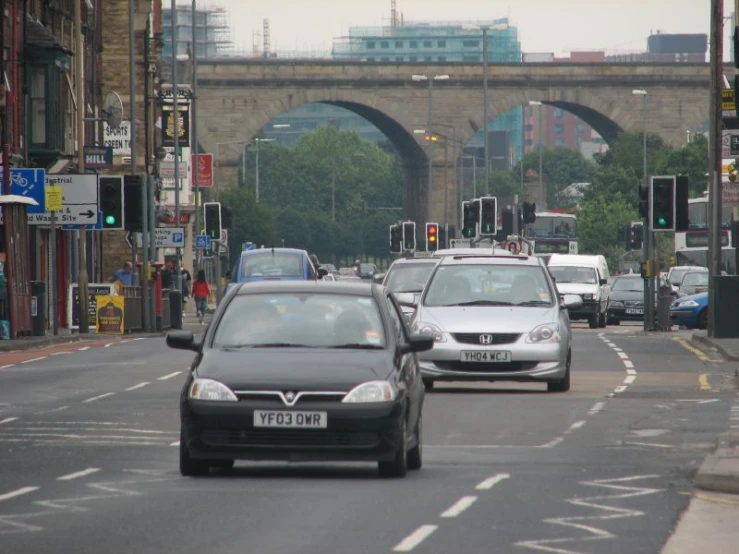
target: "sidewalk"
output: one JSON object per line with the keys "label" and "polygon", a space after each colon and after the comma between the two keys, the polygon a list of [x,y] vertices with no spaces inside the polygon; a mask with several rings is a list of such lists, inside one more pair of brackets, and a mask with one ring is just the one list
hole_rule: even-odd
{"label": "sidewalk", "polygon": [[692,334],[691,341],[701,346],[712,348],[719,352],[726,360],[733,361],[739,361],[739,338],[715,338],[707,336],[707,332],[705,330],[701,331],[697,331]]}

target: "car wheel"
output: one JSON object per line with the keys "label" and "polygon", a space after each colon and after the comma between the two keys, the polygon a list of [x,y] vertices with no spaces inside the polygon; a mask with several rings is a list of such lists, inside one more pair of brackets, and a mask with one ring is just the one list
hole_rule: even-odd
{"label": "car wheel", "polygon": [[594,329],[598,328],[599,320],[599,314],[595,313],[589,319],[589,327],[590,329]]}
{"label": "car wheel", "polygon": [[562,379],[555,381],[551,381],[547,383],[547,392],[566,392],[570,390],[570,378],[571,370],[570,372],[571,360],[571,352],[567,355],[566,370],[565,375]]}
{"label": "car wheel", "polygon": [[416,428],[416,445],[407,453],[407,468],[410,470],[419,470],[422,466],[422,448],[423,422],[422,417],[420,414]]}
{"label": "car wheel", "polygon": [[434,388],[434,381],[430,379],[423,379],[423,383],[426,391],[429,392],[433,390]]}
{"label": "car wheel", "polygon": [[185,441],[184,433],[181,431],[180,437],[179,456],[180,473],[184,476],[199,476],[206,475],[209,470],[209,465],[207,461],[203,460],[194,459],[191,457]]}
{"label": "car wheel", "polygon": [[607,313],[603,313],[599,315],[598,324],[600,328],[605,328],[607,325]]}
{"label": "car wheel", "polygon": [[393,460],[389,461],[382,461],[378,462],[378,468],[380,476],[390,478],[401,478],[405,476],[408,468],[407,445],[407,423],[404,416],[401,424],[400,441]]}
{"label": "car wheel", "polygon": [[704,308],[699,314],[698,317],[698,328],[701,329],[707,329],[707,309]]}

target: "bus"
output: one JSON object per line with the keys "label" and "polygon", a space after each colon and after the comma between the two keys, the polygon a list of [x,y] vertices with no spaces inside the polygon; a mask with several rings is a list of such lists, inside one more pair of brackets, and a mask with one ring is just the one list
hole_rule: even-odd
{"label": "bus", "polygon": [[538,255],[565,254],[578,254],[577,229],[577,219],[576,215],[562,211],[552,211],[536,213],[536,222],[525,225],[523,237],[533,243],[534,253]]}
{"label": "bus", "polygon": [[[675,232],[676,266],[693,266],[708,267],[708,246],[709,242],[708,223],[708,196],[705,192],[702,197],[689,199],[688,204],[688,211],[689,227],[687,231]],[[731,224],[732,220],[732,207],[724,206],[722,210],[721,236],[720,238],[722,247],[721,258],[721,270],[731,274],[736,274],[736,265],[735,248],[732,242]]]}

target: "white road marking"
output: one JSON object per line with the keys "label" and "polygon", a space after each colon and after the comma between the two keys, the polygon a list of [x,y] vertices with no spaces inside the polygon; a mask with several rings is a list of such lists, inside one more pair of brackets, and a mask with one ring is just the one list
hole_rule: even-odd
{"label": "white road marking", "polygon": [[116,394],[113,392],[109,392],[81,401],[84,403],[88,403],[93,402],[100,399],[111,396]]}
{"label": "white road marking", "polygon": [[136,341],[146,340],[147,337],[137,337],[139,338],[134,338],[131,340]]}
{"label": "white road marking", "polygon": [[477,484],[476,489],[479,490],[489,490],[495,485],[510,477],[510,474],[505,473],[501,473],[486,479]]}
{"label": "white road marking", "polygon": [[622,359],[628,359],[628,355],[621,351],[622,352],[617,352],[618,356]]}
{"label": "white road marking", "polygon": [[558,445],[565,440],[564,439],[563,437],[558,437],[545,444],[540,446],[540,448],[552,448]]}
{"label": "white road marking", "polygon": [[43,356],[41,357],[34,358],[32,359],[26,360],[19,362],[22,364],[30,363],[43,360],[49,357],[47,356]]}
{"label": "white road marking", "polygon": [[132,339],[124,339],[120,341],[119,340],[119,344],[123,344],[128,343],[132,341]]}
{"label": "white road marking", "polygon": [[637,373],[635,369],[633,369],[633,364],[631,368],[627,368],[626,373],[629,375],[636,375]]}
{"label": "white road marking", "polygon": [[633,442],[629,441],[631,442],[624,442],[621,444],[628,445],[647,446],[651,447],[664,448],[671,448],[675,447],[673,445],[656,443]]}
{"label": "white road marking", "polygon": [[633,362],[625,359],[623,362],[624,366],[628,369],[632,369],[633,371],[634,366]]}
{"label": "white road marking", "polygon": [[612,349],[617,352],[620,353],[624,352],[623,351],[621,348],[614,346],[612,346]]}
{"label": "white road marking", "polygon": [[467,509],[477,500],[477,496],[465,496],[460,498],[456,503],[440,514],[440,518],[454,518],[461,514]]}
{"label": "white road marking", "polygon": [[616,393],[620,393],[623,392],[628,388],[625,386],[619,386],[614,389],[615,394]]}
{"label": "white road marking", "polygon": [[393,552],[410,552],[432,534],[439,527],[436,525],[425,524],[416,529],[416,530],[405,538],[393,548]]}
{"label": "white road marking", "polygon": [[178,375],[182,373],[181,371],[177,371],[163,376],[158,378],[159,381],[167,380]]}
{"label": "white road marking", "polygon": [[605,406],[605,402],[597,402],[589,411],[590,413],[594,413],[602,411],[603,407]]}
{"label": "white road marking", "polygon": [[624,380],[624,384],[631,384],[636,380],[636,376],[634,375],[627,375],[627,376]]}
{"label": "white road marking", "polygon": [[85,351],[90,349],[90,347],[88,346],[84,347],[82,347],[77,350],[79,351]]}
{"label": "white road marking", "polygon": [[141,388],[150,384],[149,382],[141,382],[141,383],[125,389],[125,391],[132,391]]}
{"label": "white road marking", "polygon": [[18,420],[20,418],[16,417],[10,417],[2,420],[0,420],[0,425],[14,421]]}
{"label": "white road marking", "polygon": [[424,445],[424,448],[439,449],[473,449],[471,450],[480,449],[514,449],[521,448],[525,449],[530,448],[539,448],[542,446],[534,445]]}
{"label": "white road marking", "polygon": [[113,345],[117,343],[108,343],[104,345],[104,348],[108,348]]}
{"label": "white road marking", "polygon": [[0,366],[0,370],[10,368],[14,366],[16,364],[5,364],[7,365]]}
{"label": "white road marking", "polygon": [[57,478],[57,480],[63,481],[67,481],[86,476],[100,471],[102,468],[95,468],[91,467],[84,470],[79,471],[64,475]]}
{"label": "white road marking", "polygon": [[40,488],[36,486],[28,486],[0,495],[0,501],[1,501],[16,497],[35,491]]}
{"label": "white road marking", "polygon": [[170,444],[169,446],[175,447],[180,445],[180,441],[178,441],[180,440],[176,441]]}
{"label": "white road marking", "polygon": [[720,401],[720,399],[716,398],[714,399],[708,399],[704,400],[698,399],[679,399],[676,401],[681,402],[695,402],[698,404],[704,404],[716,402]]}
{"label": "white road marking", "polygon": [[601,332],[597,334],[597,336],[602,338],[605,335],[603,334],[605,333]]}
{"label": "white road marking", "polygon": [[44,413],[52,413],[61,411],[65,410],[69,408],[69,406],[63,406],[58,408],[50,410],[47,412]]}
{"label": "white road marking", "polygon": [[569,427],[568,431],[572,431],[580,428],[586,424],[586,420],[582,420],[574,423]]}
{"label": "white road marking", "polygon": [[51,353],[51,356],[66,355],[73,353],[70,351],[61,351],[63,352],[59,352]]}

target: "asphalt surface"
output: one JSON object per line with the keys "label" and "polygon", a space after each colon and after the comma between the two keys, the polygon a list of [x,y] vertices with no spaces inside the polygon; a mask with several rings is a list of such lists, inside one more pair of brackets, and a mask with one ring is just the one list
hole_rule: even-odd
{"label": "asphalt surface", "polygon": [[441,384],[427,397],[424,415],[424,468],[402,480],[381,480],[374,464],[296,464],[238,463],[234,470],[196,479],[178,475],[178,394],[193,356],[166,348],[163,338],[115,339],[0,355],[0,553],[231,553],[302,554],[412,552],[423,554],[461,552],[657,553],[668,540],[691,496],[694,472],[729,423],[729,410],[737,394],[728,377],[735,368],[687,344],[688,333],[643,334],[638,327],[624,326],[591,331],[575,323],[572,390],[564,394],[547,394],[543,384]]}

